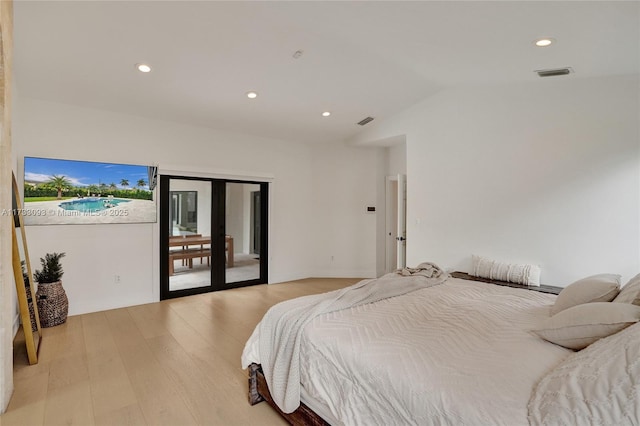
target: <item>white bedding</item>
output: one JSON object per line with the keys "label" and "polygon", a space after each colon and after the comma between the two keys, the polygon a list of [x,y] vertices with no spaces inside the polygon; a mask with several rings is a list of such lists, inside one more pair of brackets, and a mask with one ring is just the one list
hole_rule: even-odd
{"label": "white bedding", "polygon": [[374,303],[325,314],[314,319],[304,328],[300,350],[300,373],[304,394],[328,407],[333,417],[343,424],[366,425],[382,424],[527,425],[527,402],[536,383],[571,352],[541,339],[527,332],[546,316],[556,297],[536,292],[455,279],[450,279],[443,284]]}
{"label": "white bedding", "polygon": [[300,345],[306,325],[318,316],[407,294],[414,291],[443,283],[449,275],[433,264],[423,264],[424,268],[417,269],[400,274],[391,273],[377,279],[368,279],[342,289],[321,294],[306,296],[293,299],[272,306],[257,325],[245,346],[241,359],[242,368],[247,368],[251,362],[259,362],[274,402],[285,413],[291,413],[299,407],[301,398]]}

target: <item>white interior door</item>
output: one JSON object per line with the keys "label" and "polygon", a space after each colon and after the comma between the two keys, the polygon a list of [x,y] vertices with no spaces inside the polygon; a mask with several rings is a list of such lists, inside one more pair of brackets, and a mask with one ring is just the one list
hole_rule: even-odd
{"label": "white interior door", "polygon": [[397,176],[387,176],[386,189],[386,208],[385,247],[386,251],[385,268],[385,273],[394,272],[397,268],[397,227],[398,229],[397,219],[398,207],[397,209],[398,195],[398,187]]}
{"label": "white interior door", "polygon": [[406,267],[406,179],[405,175],[397,175],[397,235],[396,239],[397,251],[397,268],[400,269]]}

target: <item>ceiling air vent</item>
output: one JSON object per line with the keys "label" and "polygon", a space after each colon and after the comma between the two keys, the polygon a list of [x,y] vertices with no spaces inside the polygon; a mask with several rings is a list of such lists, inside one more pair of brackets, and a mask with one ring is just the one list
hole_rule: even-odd
{"label": "ceiling air vent", "polygon": [[567,75],[573,72],[572,68],[569,67],[554,69],[538,70],[534,71],[541,77],[547,77],[560,76]]}
{"label": "ceiling air vent", "polygon": [[372,117],[367,117],[357,123],[358,125],[363,126],[370,122],[374,120],[374,118]]}

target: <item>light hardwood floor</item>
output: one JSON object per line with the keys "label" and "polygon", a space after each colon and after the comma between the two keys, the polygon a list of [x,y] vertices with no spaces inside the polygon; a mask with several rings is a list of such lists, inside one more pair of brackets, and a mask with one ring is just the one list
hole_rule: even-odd
{"label": "light hardwood floor", "polygon": [[0,416],[0,425],[173,425],[281,425],[286,423],[265,402],[252,407],[247,403],[247,373],[240,368],[240,357],[244,344],[267,309],[276,303],[290,298],[333,290],[355,283],[359,279],[307,279],[282,284],[254,286],[169,300],[162,302],[70,317],[65,324],[45,329],[38,364],[29,367],[23,343],[14,345],[14,393],[6,413]]}

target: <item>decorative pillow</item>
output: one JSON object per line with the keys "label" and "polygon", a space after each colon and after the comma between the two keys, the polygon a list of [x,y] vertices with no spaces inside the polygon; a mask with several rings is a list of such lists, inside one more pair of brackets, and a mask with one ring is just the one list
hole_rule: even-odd
{"label": "decorative pillow", "polygon": [[640,406],[637,399],[640,394],[640,360],[637,356],[640,352],[640,324],[636,324],[614,335],[600,340],[582,351],[572,354],[542,378],[534,389],[528,404],[528,416],[530,425],[637,425],[640,417]]}
{"label": "decorative pillow", "polygon": [[511,282],[534,286],[540,286],[540,269],[537,265],[521,264],[513,264],[503,263],[480,256],[472,255],[472,270],[469,275],[495,280]]}
{"label": "decorative pillow", "polygon": [[606,302],[594,302],[571,307],[547,319],[536,329],[531,331],[548,341],[567,348],[579,350],[602,338],[616,333],[640,320],[640,307],[629,304],[614,304]]}
{"label": "decorative pillow", "polygon": [[640,305],[640,274],[638,274],[627,283],[622,289],[618,295],[613,301],[620,303],[631,303],[635,305]]}
{"label": "decorative pillow", "polygon": [[554,304],[551,309],[551,315],[554,315],[565,309],[581,304],[595,302],[607,302],[611,301],[618,295],[620,288],[620,275],[610,274],[600,274],[584,278],[573,283],[563,289],[559,294]]}

